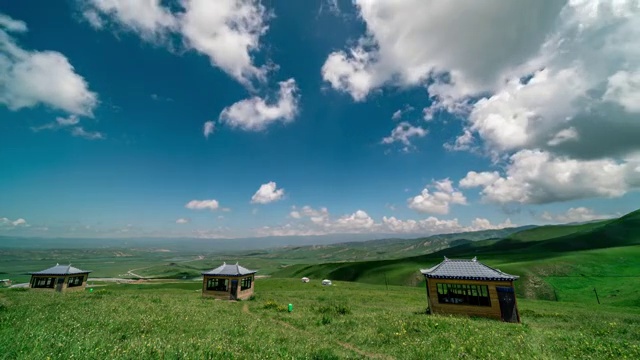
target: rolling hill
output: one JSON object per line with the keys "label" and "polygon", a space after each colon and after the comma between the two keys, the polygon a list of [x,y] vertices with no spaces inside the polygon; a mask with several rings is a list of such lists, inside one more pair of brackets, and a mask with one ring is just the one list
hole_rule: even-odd
{"label": "rolling hill", "polygon": [[[640,291],[636,290],[640,284],[640,209],[617,219],[578,225],[560,225],[523,230],[504,239],[490,239],[466,243],[429,254],[397,259],[353,262],[349,263],[338,262],[315,265],[293,265],[276,272],[273,276],[284,277],[295,277],[302,276],[379,284],[389,284],[417,286],[424,282],[418,270],[438,263],[446,256],[452,258],[470,258],[476,256],[482,261],[501,270],[521,276],[517,289],[520,295],[530,298],[553,300],[563,296],[576,297],[586,296],[593,297],[593,284],[604,286],[613,303],[640,305]],[[565,287],[580,291],[579,296],[569,290],[564,292]],[[560,296],[557,287],[562,287]],[[576,279],[585,280],[579,283]]]}

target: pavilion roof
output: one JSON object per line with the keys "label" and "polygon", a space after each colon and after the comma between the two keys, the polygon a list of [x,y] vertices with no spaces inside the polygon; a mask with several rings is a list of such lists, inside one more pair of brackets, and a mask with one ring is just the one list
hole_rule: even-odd
{"label": "pavilion roof", "polygon": [[519,276],[508,274],[488,266],[478,261],[475,257],[471,260],[461,259],[449,259],[445,257],[441,263],[433,267],[426,269],[422,269],[421,272],[426,278],[451,279],[480,280],[507,281],[517,280]]}
{"label": "pavilion roof", "polygon": [[225,262],[220,266],[216,268],[206,272],[202,272],[202,275],[206,275],[229,276],[241,276],[253,274],[257,272],[256,270],[250,270],[241,266],[237,263],[232,265]]}
{"label": "pavilion roof", "polygon": [[56,264],[56,266],[40,271],[36,272],[32,272],[29,274],[36,275],[66,275],[83,274],[87,274],[91,272],[90,270],[82,270],[75,267],[71,266],[71,264],[65,265]]}

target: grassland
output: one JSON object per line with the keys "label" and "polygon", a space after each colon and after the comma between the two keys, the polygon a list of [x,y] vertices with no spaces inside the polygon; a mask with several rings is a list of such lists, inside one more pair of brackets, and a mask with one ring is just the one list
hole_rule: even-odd
{"label": "grassland", "polygon": [[[0,289],[0,359],[60,359],[83,358],[140,359],[183,359],[188,358],[223,359],[340,359],[344,358],[363,359],[448,359],[453,358],[540,359],[574,358],[587,359],[640,359],[640,309],[542,301],[521,300],[519,304],[523,322],[519,325],[483,319],[425,315],[425,289],[340,282],[331,287],[322,287],[317,280],[306,285],[294,279],[257,279],[256,297],[253,301],[233,302],[200,298],[200,283],[187,283],[156,285],[111,285],[92,292],[61,294]],[[285,311],[288,303],[294,304],[293,313]]]}
{"label": "grassland", "polygon": [[599,293],[601,302],[619,306],[640,306],[640,235],[640,212],[636,211],[617,219],[578,225],[540,227],[516,233],[505,239],[494,239],[472,242],[449,248],[430,254],[400,259],[354,262],[329,262],[322,264],[300,264],[281,269],[273,274],[277,277],[302,277],[323,278],[379,284],[418,286],[424,283],[418,269],[430,267],[442,261],[443,256],[454,258],[470,258],[477,256],[482,262],[507,272],[521,276],[516,288],[518,295],[523,298],[581,302],[597,302],[594,289]]}

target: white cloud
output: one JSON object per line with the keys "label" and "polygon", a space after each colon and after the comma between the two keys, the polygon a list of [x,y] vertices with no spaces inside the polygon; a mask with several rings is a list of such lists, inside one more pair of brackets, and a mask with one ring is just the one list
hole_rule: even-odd
{"label": "white cloud", "polygon": [[548,212],[544,212],[541,216],[542,219],[547,221],[554,222],[565,223],[582,222],[586,222],[603,219],[612,218],[616,215],[608,215],[598,214],[592,209],[584,207],[569,208],[565,213],[559,214],[552,214]]}
{"label": "white cloud", "polygon": [[640,70],[638,70],[633,73],[623,70],[617,72],[609,77],[607,89],[603,97],[604,100],[615,102],[624,107],[627,111],[636,113],[640,112]]}
{"label": "white cloud", "polygon": [[216,199],[213,199],[209,200],[192,200],[185,205],[186,208],[194,210],[203,210],[207,209],[212,210],[217,210],[219,207],[219,203]]}
{"label": "white cloud", "polygon": [[373,229],[375,225],[374,221],[364,210],[358,210],[352,214],[343,216],[336,220],[332,225],[335,231],[339,232],[341,231],[345,231],[349,232],[354,231],[361,231],[366,232],[366,230]]}
{"label": "white cloud", "polygon": [[608,159],[598,160],[580,161],[564,157],[557,157],[547,152],[536,150],[523,150],[511,156],[505,174],[501,175],[496,172],[469,172],[465,178],[460,181],[460,187],[482,187],[481,194],[485,200],[498,203],[507,203],[512,202],[537,204],[593,197],[618,197],[623,195],[632,188],[640,187],[640,171],[634,169],[640,161],[618,162]]}
{"label": "white cloud", "polygon": [[470,188],[482,186],[487,186],[494,183],[500,178],[500,174],[497,172],[482,172],[478,173],[474,171],[471,171],[467,173],[466,177],[459,181],[459,186],[463,188]]}
{"label": "white cloud", "polygon": [[265,184],[262,184],[255,194],[251,197],[251,203],[263,204],[267,204],[272,202],[277,201],[283,198],[285,194],[284,189],[277,189],[277,186],[275,182],[272,181]]}
{"label": "white cloud", "polygon": [[63,54],[53,51],[31,51],[21,48],[10,33],[23,33],[28,30],[25,23],[0,14],[0,84],[10,84],[10,86],[0,86],[0,104],[4,104],[12,111],[43,105],[72,114],[79,115],[92,116],[93,110],[97,104],[97,95],[88,89],[88,85],[84,78],[76,73],[74,68]]}
{"label": "white cloud", "polygon": [[5,29],[10,32],[25,32],[28,30],[26,24],[22,21],[16,20],[6,15],[0,13],[0,27]]}
{"label": "white cloud", "polygon": [[259,38],[268,30],[266,22],[270,16],[263,5],[256,1],[232,0],[218,0],[214,2],[203,0],[183,0],[179,2],[180,9],[174,12],[162,5],[160,0],[131,1],[125,0],[91,0],[83,13],[88,22],[96,29],[104,28],[105,21],[111,20],[127,30],[135,32],[144,40],[157,43],[167,43],[172,34],[179,34],[185,46],[207,56],[213,65],[221,69],[241,83],[249,87],[253,79],[263,81],[267,71],[266,67],[259,68],[254,65],[251,53],[260,48]]}
{"label": "white cloud", "polygon": [[35,127],[30,128],[35,132],[38,132],[44,130],[51,130],[56,131],[62,129],[64,129],[70,132],[72,136],[79,137],[89,140],[99,140],[107,138],[103,133],[96,131],[87,131],[81,126],[77,126],[80,122],[80,118],[75,115],[71,115],[65,118],[63,117],[57,117],[55,121],[50,123]]}
{"label": "white cloud", "polygon": [[550,140],[549,140],[547,144],[551,146],[556,146],[563,143],[567,141],[572,141],[578,140],[579,136],[575,128],[571,127],[570,128],[564,129],[560,131]]}
{"label": "white cloud", "polygon": [[214,2],[206,0],[189,0],[182,2],[186,12],[181,16],[181,31],[188,46],[208,56],[212,63],[225,71],[241,83],[248,84],[252,78],[264,79],[266,69],[255,67],[250,53],[259,48],[259,39],[267,30],[266,21],[269,15],[263,5],[256,1],[228,0],[218,0]]}
{"label": "white cloud", "polygon": [[88,140],[98,140],[105,139],[105,135],[103,133],[95,131],[87,131],[82,127],[76,126],[78,127],[73,127],[71,130],[71,134],[76,137],[81,137]]}
{"label": "white cloud", "polygon": [[96,29],[102,29],[104,26],[105,18],[114,20],[126,29],[135,32],[144,39],[150,41],[157,41],[167,36],[170,31],[177,29],[178,24],[177,20],[169,10],[161,5],[159,0],[127,1],[129,0],[91,0],[84,5],[88,8],[82,13],[86,20]]}
{"label": "white cloud", "polygon": [[178,224],[186,224],[191,222],[192,221],[188,218],[179,218],[175,221],[177,225]]}
{"label": "white cloud", "polygon": [[[2,228],[6,228],[11,229],[21,227],[28,227],[30,226],[25,219],[21,218],[15,219],[17,220],[11,220],[5,217],[1,217],[3,218],[0,218],[0,229]],[[3,20],[1,16],[0,18],[0,22]]]}
{"label": "white cloud", "polygon": [[411,106],[407,104],[402,108],[394,112],[392,116],[392,120],[397,121],[401,119],[405,114],[414,110],[415,109]]}
{"label": "white cloud", "polygon": [[498,224],[492,224],[489,220],[482,218],[477,218],[472,221],[471,225],[467,226],[461,225],[457,219],[448,220],[440,219],[432,216],[425,219],[417,220],[410,219],[408,220],[401,220],[394,217],[388,217],[384,216],[382,221],[383,227],[391,232],[400,233],[440,234],[473,231],[507,228],[516,226],[508,218],[505,222]]}
{"label": "white cloud", "polygon": [[464,129],[464,132],[456,138],[454,144],[444,143],[444,149],[456,151],[471,150],[474,142],[474,138],[472,132],[468,129]]}
{"label": "white cloud", "polygon": [[294,207],[292,212],[297,214],[289,217],[295,220],[285,225],[264,227],[258,229],[258,234],[263,235],[281,236],[285,235],[296,236],[318,235],[348,233],[359,233],[382,234],[397,233],[427,235],[496,229],[515,226],[509,219],[499,224],[494,224],[483,218],[476,218],[467,226],[460,224],[458,219],[439,219],[433,216],[423,219],[416,220],[412,219],[406,220],[401,220],[394,217],[383,217],[381,222],[377,222],[363,210],[358,210],[353,213],[344,215],[337,218],[331,217],[326,208],[316,209],[306,206],[300,209]]}
{"label": "white cloud", "polygon": [[208,138],[215,130],[215,123],[212,121],[208,121],[204,123],[203,130],[205,138]]}
{"label": "white cloud", "polygon": [[234,128],[239,128],[248,131],[261,131],[271,124],[277,122],[287,123],[293,120],[298,111],[298,90],[294,79],[290,79],[279,83],[278,100],[272,104],[268,104],[266,100],[257,96],[239,101],[224,109],[219,116],[220,122],[224,123]]}
{"label": "white cloud", "polygon": [[424,129],[420,127],[415,127],[407,122],[401,122],[394,128],[389,136],[382,139],[382,144],[391,144],[395,142],[401,142],[404,146],[404,151],[409,151],[413,146],[411,143],[411,138],[416,137],[420,138],[426,136],[428,132]]}
{"label": "white cloud", "polygon": [[355,100],[361,100],[373,89],[388,83],[403,85],[419,84],[432,74],[445,71],[456,72],[463,85],[471,91],[497,87],[504,72],[518,65],[535,53],[545,40],[546,34],[556,21],[562,1],[543,1],[505,2],[497,0],[478,2],[474,1],[450,2],[417,0],[397,2],[381,0],[355,0],[359,12],[367,27],[367,35],[346,52],[338,51],[329,55],[322,69],[323,78],[335,88],[349,93]]}
{"label": "white cloud", "polygon": [[57,117],[56,119],[56,123],[61,126],[67,126],[76,125],[80,122],[79,118],[75,115],[70,115],[69,117],[65,118],[61,117]]}
{"label": "white cloud", "polygon": [[444,179],[439,181],[435,181],[431,187],[436,188],[432,194],[426,186],[422,191],[421,194],[409,199],[408,200],[408,207],[419,212],[425,213],[448,214],[451,204],[466,204],[466,198],[463,193],[454,189],[452,182],[448,179]]}
{"label": "white cloud", "polygon": [[[323,78],[335,89],[349,93],[356,101],[363,100],[372,90],[385,86],[426,86],[433,103],[424,110],[425,119],[430,120],[438,111],[446,111],[464,120],[464,131],[448,149],[477,151],[481,146],[496,164],[507,161],[505,176],[482,191],[486,199],[501,202],[549,202],[596,196],[619,196],[638,186],[637,162],[627,160],[630,155],[640,150],[640,124],[637,120],[640,101],[640,6],[636,0],[601,1],[597,0],[504,2],[500,0],[451,2],[420,0],[397,2],[378,0],[355,0],[358,10],[367,27],[367,33],[351,49],[330,53],[322,69]],[[577,182],[573,188],[564,182],[565,177]],[[535,175],[525,172],[530,165],[537,168]]]}

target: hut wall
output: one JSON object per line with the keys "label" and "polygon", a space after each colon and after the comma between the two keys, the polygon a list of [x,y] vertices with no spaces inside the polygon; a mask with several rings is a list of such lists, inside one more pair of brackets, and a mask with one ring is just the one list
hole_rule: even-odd
{"label": "hut wall", "polygon": [[[237,295],[237,299],[245,300],[249,298],[253,294],[254,288],[254,275],[250,275],[246,276],[235,277],[227,276],[203,276],[202,295],[205,297],[212,297],[218,299],[222,299],[226,300],[230,299],[231,293],[231,285],[233,280],[238,280]],[[226,291],[221,291],[207,290],[207,283],[211,279],[226,279],[228,284]],[[241,290],[241,285],[242,279],[247,277],[251,277],[251,287],[245,290]]]}
{"label": "hut wall", "polygon": [[[63,282],[60,288],[60,292],[83,291],[86,285],[88,274],[79,274],[77,275],[32,275],[30,282],[30,286],[33,290],[42,291],[57,291],[58,287],[57,283],[59,279],[63,279]],[[34,287],[35,281],[42,279],[46,279],[49,278],[54,278],[54,283],[53,287],[49,288],[38,288]],[[79,276],[83,276],[82,285],[69,287],[68,284],[69,278],[76,277]]]}
{"label": "hut wall", "polygon": [[[247,299],[253,294],[254,290],[255,279],[253,274],[248,276],[243,277],[239,277],[238,292],[238,299],[246,300]],[[249,277],[251,278],[251,287],[245,290],[239,290],[241,289],[241,285],[242,279],[246,278]]]}
{"label": "hut wall", "polygon": [[[501,311],[496,286],[501,287],[513,287],[513,281],[486,281],[468,280],[446,279],[440,279],[428,278],[429,294],[429,303],[433,314],[445,314],[462,315],[486,317],[501,320]],[[440,303],[438,299],[438,293],[437,284],[452,284],[475,285],[483,285],[488,286],[488,292],[490,300],[490,306],[481,306],[454,304]]]}

